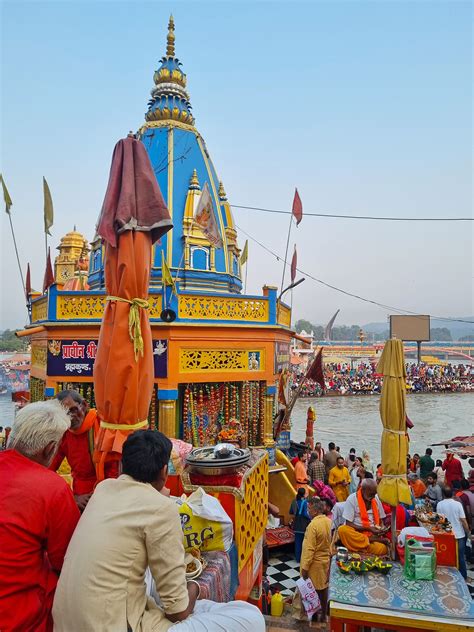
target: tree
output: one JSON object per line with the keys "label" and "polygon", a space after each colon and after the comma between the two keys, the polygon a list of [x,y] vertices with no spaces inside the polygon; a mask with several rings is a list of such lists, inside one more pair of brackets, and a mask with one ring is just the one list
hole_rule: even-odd
{"label": "tree", "polygon": [[11,330],[4,330],[0,335],[0,351],[12,352],[19,351],[26,351],[28,344],[28,340],[24,338],[17,338],[15,335],[15,331]]}
{"label": "tree", "polygon": [[432,328],[430,331],[430,336],[432,341],[452,341],[451,333],[449,329],[445,327],[441,328]]}
{"label": "tree", "polygon": [[474,342],[474,334],[468,334],[463,336],[458,339],[459,342]]}
{"label": "tree", "polygon": [[301,333],[303,330],[307,333],[311,333],[311,332],[314,328],[314,326],[308,321],[304,319],[299,319],[295,324],[295,328],[297,333]]}

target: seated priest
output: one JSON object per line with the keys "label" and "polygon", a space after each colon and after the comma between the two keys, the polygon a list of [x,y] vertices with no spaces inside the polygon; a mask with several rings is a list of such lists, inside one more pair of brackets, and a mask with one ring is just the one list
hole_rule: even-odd
{"label": "seated priest", "polygon": [[[133,632],[265,632],[264,617],[255,606],[242,601],[219,603],[199,599],[199,584],[194,581],[186,582],[182,528],[177,504],[160,493],[166,483],[168,463],[172,448],[170,440],[160,432],[142,430],[129,436],[123,446],[121,475],[116,479],[108,479],[98,484],[80,520],[67,551],[53,606],[54,632],[93,632],[101,630]],[[145,576],[148,568],[151,572],[157,593],[156,600],[146,593]]]}
{"label": "seated priest", "polygon": [[343,514],[345,524],[338,529],[339,537],[345,547],[351,552],[364,553],[376,555],[387,555],[389,540],[384,537],[389,527],[384,527],[382,522],[386,515],[381,502],[377,495],[377,485],[374,479],[364,479],[358,491],[350,495],[345,502]]}

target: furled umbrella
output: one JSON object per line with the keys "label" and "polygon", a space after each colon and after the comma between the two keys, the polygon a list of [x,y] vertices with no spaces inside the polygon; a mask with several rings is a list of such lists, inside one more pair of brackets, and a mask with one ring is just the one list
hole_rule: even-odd
{"label": "furled umbrella", "polygon": [[[383,426],[381,445],[383,477],[378,486],[378,494],[380,499],[395,509],[399,503],[411,504],[411,497],[406,475],[407,462],[408,440],[406,433],[406,375],[403,345],[402,341],[395,339],[390,339],[386,343],[377,367],[377,373],[383,374],[383,384],[380,402],[380,413]],[[395,537],[395,519],[396,511],[392,510],[392,541]]]}
{"label": "furled umbrella", "polygon": [[114,150],[107,189],[96,232],[105,241],[105,278],[107,295],[94,368],[94,384],[99,430],[95,441],[94,460],[99,481],[106,477],[108,464],[120,460],[123,443],[131,432],[148,427],[148,415],[154,379],[151,330],[148,313],[148,291],[153,243],[172,228],[171,218],[161,193],[147,153],[141,141],[129,137],[118,142]]}

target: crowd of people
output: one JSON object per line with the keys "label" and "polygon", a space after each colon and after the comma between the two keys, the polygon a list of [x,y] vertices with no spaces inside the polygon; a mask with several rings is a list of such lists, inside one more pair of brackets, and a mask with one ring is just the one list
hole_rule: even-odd
{"label": "crowd of people", "polygon": [[[457,544],[460,574],[467,580],[467,560],[473,560],[471,542],[474,525],[474,458],[469,460],[469,470],[466,476],[462,462],[452,453],[448,452],[445,459],[435,461],[432,457],[432,448],[427,448],[423,456],[416,454],[407,457],[407,474],[411,496],[411,505],[400,504],[395,510],[379,500],[376,489],[383,475],[382,465],[373,463],[365,450],[358,456],[355,448],[351,448],[346,456],[342,455],[339,447],[332,441],[326,450],[317,442],[313,451],[305,447],[293,458],[296,494],[289,511],[295,536],[295,556],[301,567],[301,572],[307,569],[323,604],[327,598],[327,572],[330,558],[331,542],[338,542],[352,552],[383,556],[387,554],[390,541],[391,512],[395,511],[397,532],[413,522],[416,505],[429,503],[433,511],[445,515],[451,524]],[[320,517],[315,524],[314,516],[325,516],[326,522]]]}
{"label": "crowd of people", "polygon": [[[474,367],[470,365],[435,365],[406,363],[406,388],[408,393],[439,392],[469,392],[474,391]],[[324,373],[326,392],[342,395],[368,395],[381,393],[383,376],[376,372],[376,363],[361,363],[355,368],[351,368],[351,363],[327,363],[324,368]],[[321,395],[320,385],[311,380],[307,379],[301,393],[302,397],[316,397]],[[304,375],[300,368],[294,366],[292,376],[292,388],[296,388]]]}
{"label": "crowd of people", "polygon": [[[167,495],[165,485],[173,443],[158,431],[140,430],[129,436],[123,446],[120,477],[117,471],[105,472],[110,477],[98,483],[91,448],[97,428],[95,411],[88,411],[85,400],[76,391],[63,391],[53,400],[28,404],[17,413],[8,438],[7,449],[0,452],[0,540],[2,547],[0,558],[0,631],[5,632],[53,632],[110,630],[128,632],[221,632],[265,632],[264,617],[257,607],[242,601],[218,603],[200,598],[200,587],[196,581],[186,579],[185,551],[178,507]],[[54,470],[65,455],[71,467],[72,489]]]}

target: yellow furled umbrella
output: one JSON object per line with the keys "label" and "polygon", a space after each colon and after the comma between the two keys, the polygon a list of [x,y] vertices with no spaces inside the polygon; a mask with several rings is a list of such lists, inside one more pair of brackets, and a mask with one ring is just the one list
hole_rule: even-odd
{"label": "yellow furled umbrella", "polygon": [[390,339],[386,343],[381,357],[377,367],[377,372],[384,375],[380,406],[380,413],[383,426],[381,445],[383,477],[378,487],[378,495],[381,500],[395,507],[401,502],[411,504],[411,495],[406,476],[407,466],[408,439],[406,433],[406,375],[403,346],[402,340]]}

